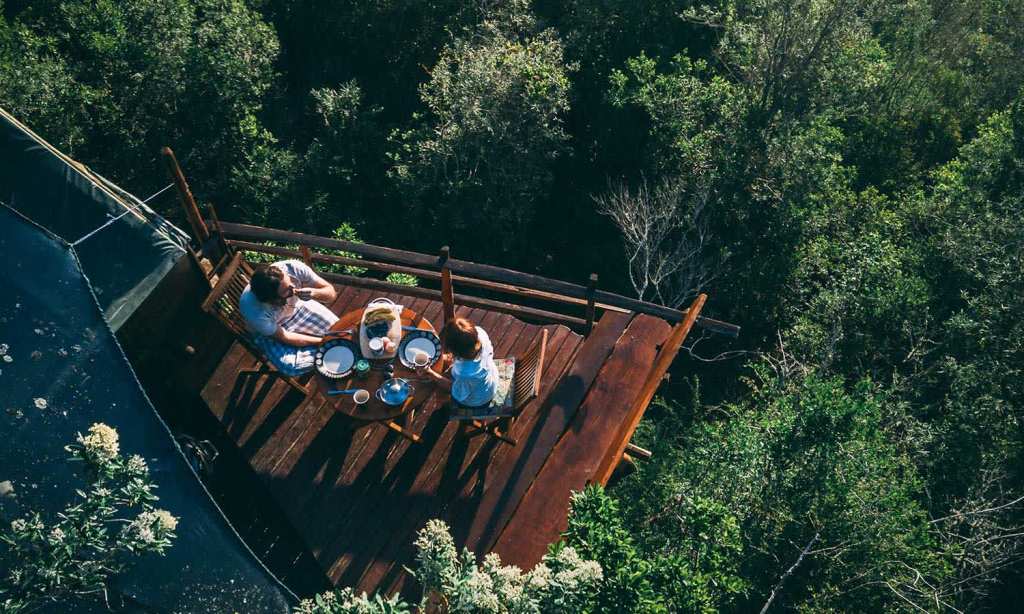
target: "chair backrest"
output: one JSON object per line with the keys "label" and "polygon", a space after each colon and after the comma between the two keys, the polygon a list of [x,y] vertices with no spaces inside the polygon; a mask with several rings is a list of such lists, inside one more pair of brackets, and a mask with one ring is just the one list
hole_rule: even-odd
{"label": "chair backrest", "polygon": [[538,396],[539,392],[544,365],[548,330],[543,328],[541,338],[521,356],[516,358],[516,365],[513,383],[514,410],[518,412],[525,405]]}
{"label": "chair backrest", "polygon": [[254,269],[244,260],[240,252],[234,255],[225,267],[219,274],[218,281],[202,304],[202,309],[218,318],[226,327],[238,336],[244,339],[248,337],[248,329],[240,311],[239,304],[240,297],[249,282]]}

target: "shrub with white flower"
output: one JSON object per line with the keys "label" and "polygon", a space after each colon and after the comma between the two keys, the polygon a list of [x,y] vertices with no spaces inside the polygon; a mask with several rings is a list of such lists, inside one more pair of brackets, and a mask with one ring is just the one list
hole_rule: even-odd
{"label": "shrub with white flower", "polygon": [[[441,520],[431,520],[418,534],[414,543],[417,549],[417,569],[415,573],[423,588],[423,598],[418,609],[425,614],[446,614],[460,612],[479,614],[549,614],[588,611],[598,584],[602,578],[602,570],[598,562],[582,559],[573,548],[560,543],[551,546],[548,553],[534,569],[527,573],[514,566],[503,566],[499,556],[493,553],[486,555],[482,565],[478,565],[472,552],[465,548],[459,555],[447,525]],[[356,597],[351,589],[346,588],[322,594],[302,602],[294,614],[396,614],[408,612],[409,606],[395,596],[387,600],[378,595]]]}
{"label": "shrub with white flower", "polygon": [[74,460],[84,462],[87,487],[75,490],[78,498],[48,523],[37,511],[0,523],[0,611],[11,614],[29,612],[57,604],[68,605],[76,600],[95,598],[102,595],[109,577],[124,570],[131,563],[131,555],[152,552],[163,554],[172,543],[179,520],[168,511],[152,507],[158,499],[144,459],[137,454],[127,459],[119,455],[119,439],[116,430],[103,423],[91,425],[87,435],[78,434],[77,443],[66,447]]}
{"label": "shrub with white flower", "polygon": [[[560,543],[552,546],[541,562],[530,572],[524,573],[516,566],[502,566],[499,555],[490,553],[479,567],[474,556],[467,548],[458,556],[446,523],[433,519],[419,533],[416,541],[418,569],[416,575],[424,589],[424,600],[420,608],[454,612],[471,612],[509,614],[528,614],[580,611],[585,609],[603,573],[596,562],[582,559],[573,548]],[[431,598],[442,601],[442,606],[427,606]]]}

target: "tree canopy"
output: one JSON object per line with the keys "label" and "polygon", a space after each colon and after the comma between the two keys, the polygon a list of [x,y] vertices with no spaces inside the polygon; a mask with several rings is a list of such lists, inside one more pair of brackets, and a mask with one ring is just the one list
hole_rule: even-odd
{"label": "tree canopy", "polygon": [[[6,0],[0,21],[0,104],[57,146],[143,197],[165,186],[158,147],[174,146],[196,193],[228,219],[323,234],[342,227],[372,243],[428,251],[450,244],[455,255],[579,282],[596,271],[604,288],[680,305],[699,290],[710,293],[706,314],[743,325],[738,342],[694,336],[637,435],[655,449],[654,460],[604,492],[589,491],[576,499],[566,541],[605,569],[597,608],[625,611],[975,611],[1013,608],[1019,600],[1024,553],[1024,344],[1024,3],[1020,0],[642,0],[476,0],[469,2],[225,0]],[[151,204],[176,220],[175,200],[167,194]]]}

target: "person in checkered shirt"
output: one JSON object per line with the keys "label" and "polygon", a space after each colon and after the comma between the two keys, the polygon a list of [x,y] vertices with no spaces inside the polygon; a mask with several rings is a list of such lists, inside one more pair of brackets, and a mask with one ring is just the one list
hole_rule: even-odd
{"label": "person in checkered shirt", "polygon": [[323,336],[338,319],[325,305],[333,302],[337,296],[334,287],[301,261],[289,260],[258,267],[241,295],[239,303],[240,311],[252,335],[254,343],[281,372],[290,376],[300,375],[313,369],[316,350]]}

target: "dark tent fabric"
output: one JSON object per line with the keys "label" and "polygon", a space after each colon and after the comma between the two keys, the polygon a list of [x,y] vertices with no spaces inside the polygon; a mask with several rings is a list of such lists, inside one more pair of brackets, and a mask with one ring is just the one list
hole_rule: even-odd
{"label": "dark tent fabric", "polygon": [[116,332],[184,253],[188,238],[181,230],[168,223],[139,200],[85,167],[63,155],[0,108],[0,199],[68,243],[73,244],[109,324]]}
{"label": "dark tent fabric", "polygon": [[11,481],[15,497],[4,499],[1,510],[9,523],[13,514],[37,509],[49,518],[75,498],[74,489],[82,485],[64,447],[96,422],[104,422],[119,431],[122,454],[140,454],[147,460],[161,500],[157,504],[180,518],[175,543],[165,556],[148,555],[111,584],[113,589],[135,604],[134,611],[167,612],[289,612],[295,598],[262,565],[240,539],[206,491],[145,394],[101,312],[77,250],[5,206],[0,206],[0,252],[5,258],[0,277],[0,350],[9,358],[0,359],[0,481]]}

